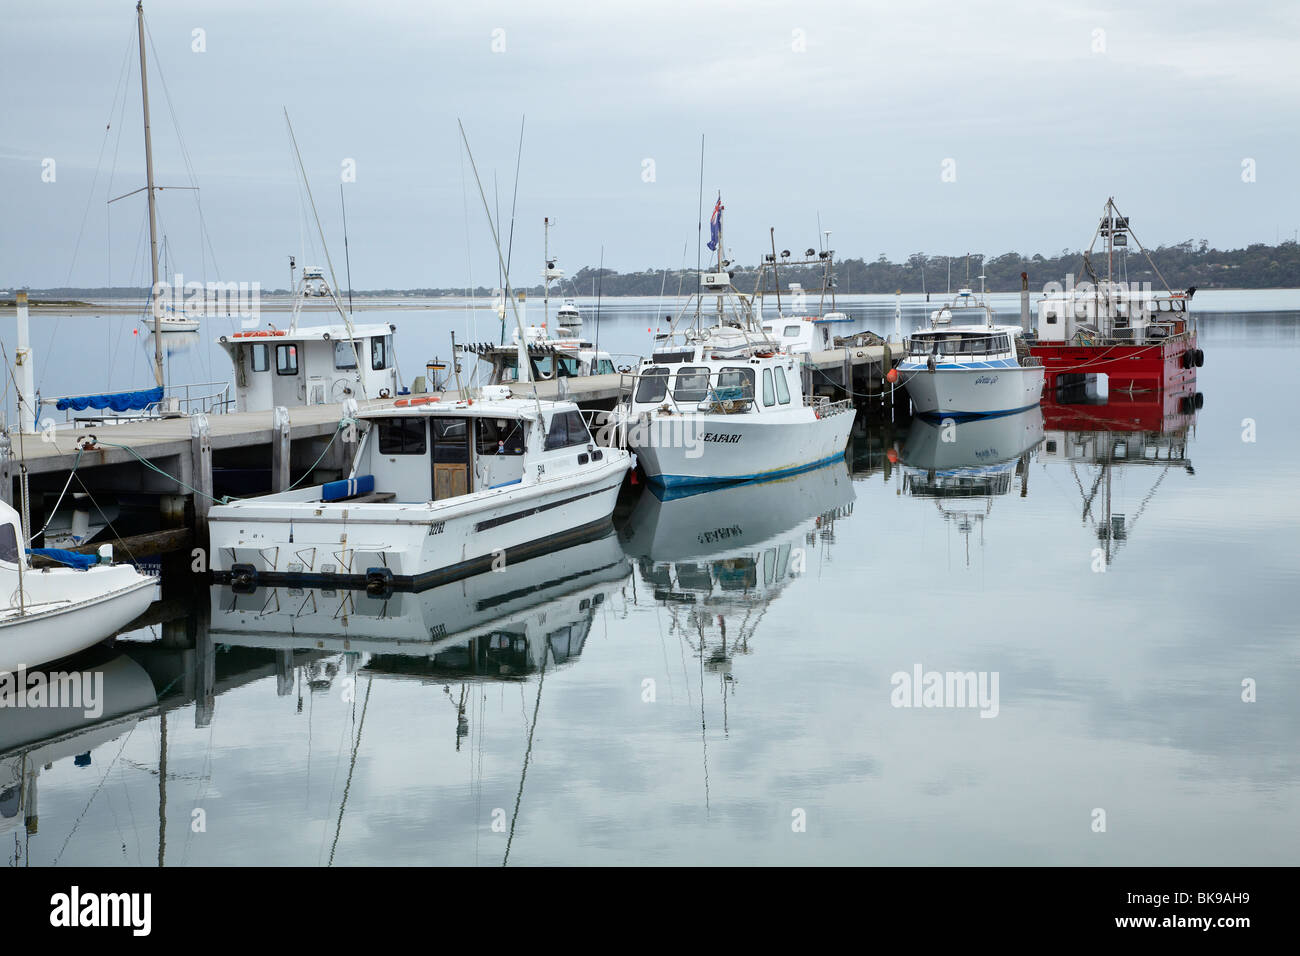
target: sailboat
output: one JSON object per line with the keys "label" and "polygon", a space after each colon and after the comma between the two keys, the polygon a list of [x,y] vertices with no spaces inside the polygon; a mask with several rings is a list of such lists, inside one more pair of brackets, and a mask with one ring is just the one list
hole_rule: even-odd
{"label": "sailboat", "polygon": [[132,566],[103,563],[97,556],[54,553],[58,557],[81,566],[33,569],[28,553],[52,554],[46,549],[22,550],[18,542],[26,540],[17,510],[0,501],[0,593],[9,595],[7,606],[0,608],[0,673],[58,660],[90,647],[113,635],[149,608],[157,593],[157,579],[142,574]]}

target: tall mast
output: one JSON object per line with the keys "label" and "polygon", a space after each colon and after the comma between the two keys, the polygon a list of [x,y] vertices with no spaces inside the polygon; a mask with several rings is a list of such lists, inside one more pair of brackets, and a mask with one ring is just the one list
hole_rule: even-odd
{"label": "tall mast", "polygon": [[549,286],[551,270],[551,264],[549,258],[549,217],[544,217],[544,316],[543,329],[549,329]]}
{"label": "tall mast", "polygon": [[154,318],[154,368],[156,383],[159,387],[164,386],[164,377],[161,332],[161,319],[162,311],[156,297],[159,280],[159,269],[154,174],[150,125],[146,64],[145,39],[142,0],[138,0],[137,7],[141,86],[142,94],[149,222],[151,254],[151,269],[152,283],[150,293],[150,300]]}

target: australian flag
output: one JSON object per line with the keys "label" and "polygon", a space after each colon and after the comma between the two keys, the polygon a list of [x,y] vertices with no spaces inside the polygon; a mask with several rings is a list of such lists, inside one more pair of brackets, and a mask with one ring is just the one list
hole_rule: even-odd
{"label": "australian flag", "polygon": [[707,245],[709,251],[716,251],[720,238],[722,223],[722,216],[723,206],[719,197],[716,203],[711,219],[711,238]]}

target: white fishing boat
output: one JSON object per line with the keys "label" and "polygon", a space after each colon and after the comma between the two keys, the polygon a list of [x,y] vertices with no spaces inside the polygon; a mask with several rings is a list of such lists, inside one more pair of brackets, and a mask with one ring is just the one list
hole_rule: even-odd
{"label": "white fishing boat", "polygon": [[1040,404],[1045,374],[1041,362],[1030,356],[1017,325],[995,325],[993,311],[969,289],[962,288],[952,303],[932,312],[930,326],[906,338],[906,356],[897,368],[918,415],[958,419],[1009,414]]}
{"label": "white fishing boat", "polygon": [[608,526],[620,485],[634,458],[624,449],[597,447],[579,410],[572,402],[509,398],[509,389],[488,386],[476,397],[444,404],[436,397],[412,397],[369,407],[356,415],[362,435],[347,479],[212,507],[209,513],[212,567],[216,581],[243,587],[269,585],[365,587],[373,591],[425,589],[561,547]]}
{"label": "white fishing boat", "polygon": [[[813,468],[843,457],[854,418],[852,403],[805,395],[800,363],[768,336],[754,314],[750,298],[735,291],[720,250],[720,202],[715,214],[715,244],[718,251],[717,271],[702,275],[701,289],[690,300],[671,330],[633,377],[631,397],[612,414],[614,439],[634,449],[649,481],[667,487],[780,477]],[[703,308],[706,297],[715,300],[712,309]]]}
{"label": "white fishing boat", "polygon": [[115,634],[149,607],[158,592],[157,579],[142,574],[132,566],[95,563],[88,567],[33,568],[25,550],[18,545],[23,539],[18,511],[0,501],[0,585],[8,598],[5,607],[0,608],[0,671],[11,671],[62,659],[87,648]]}
{"label": "white fishing boat", "polygon": [[574,298],[565,298],[557,310],[557,324],[564,328],[571,329],[580,329],[582,324],[581,314]]}

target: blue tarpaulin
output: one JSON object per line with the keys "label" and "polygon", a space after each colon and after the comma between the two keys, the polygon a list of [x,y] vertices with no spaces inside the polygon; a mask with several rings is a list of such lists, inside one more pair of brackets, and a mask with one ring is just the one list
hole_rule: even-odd
{"label": "blue tarpaulin", "polygon": [[88,408],[109,409],[119,413],[134,410],[140,410],[161,402],[163,397],[163,387],[156,387],[151,389],[137,391],[59,398],[56,404],[57,410],[68,410],[82,411]]}
{"label": "blue tarpaulin", "polygon": [[33,555],[38,555],[46,557],[68,566],[81,569],[86,569],[98,563],[98,556],[94,554],[83,554],[62,549],[46,548],[28,548],[27,553]]}

